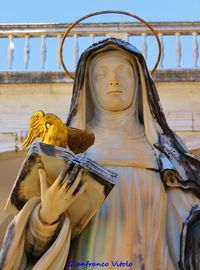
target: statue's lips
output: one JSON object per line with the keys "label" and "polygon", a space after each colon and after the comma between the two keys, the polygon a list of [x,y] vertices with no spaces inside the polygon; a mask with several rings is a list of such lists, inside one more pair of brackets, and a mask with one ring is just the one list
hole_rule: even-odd
{"label": "statue's lips", "polygon": [[118,95],[122,93],[122,91],[118,90],[112,90],[114,91],[109,91],[108,94],[113,95]]}

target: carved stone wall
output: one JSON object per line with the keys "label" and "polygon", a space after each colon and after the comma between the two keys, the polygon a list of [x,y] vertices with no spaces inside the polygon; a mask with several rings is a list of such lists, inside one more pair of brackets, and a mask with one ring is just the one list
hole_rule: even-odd
{"label": "carved stone wall", "polygon": [[[61,117],[64,122],[67,117],[71,96],[72,84],[72,80],[67,78],[62,72],[12,72],[8,73],[0,73],[0,151],[4,151],[7,147],[14,147],[16,138],[15,135],[23,138],[26,134],[29,123],[29,119],[33,112],[40,109],[45,111],[54,113]],[[184,138],[189,147],[193,150],[200,149],[200,79],[198,75],[200,69],[177,69],[171,70],[161,69],[155,74],[155,79],[163,108],[170,126]]]}

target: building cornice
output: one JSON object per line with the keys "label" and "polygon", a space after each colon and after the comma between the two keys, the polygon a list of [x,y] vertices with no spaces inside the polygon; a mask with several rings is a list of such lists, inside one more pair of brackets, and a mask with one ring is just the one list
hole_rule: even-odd
{"label": "building cornice", "polygon": [[[0,84],[18,84],[41,83],[70,83],[74,82],[70,78],[66,76],[64,72],[58,71],[60,72],[54,71],[35,71],[37,72],[29,71],[17,71],[15,72],[11,71],[6,71],[4,72],[0,72]],[[157,82],[199,82],[200,80],[200,68],[196,68],[186,69],[176,68],[178,69],[158,69],[155,73],[153,77],[156,83]]]}
{"label": "building cornice", "polygon": [[[40,35],[46,35],[47,37],[51,37],[65,32],[67,28],[72,24],[68,23],[20,23],[16,24],[14,23],[12,24],[0,24],[0,37],[6,37],[9,35],[16,37],[25,36],[23,35],[27,34],[32,37]],[[134,22],[118,22],[104,23],[106,22],[98,23],[80,23],[68,34],[72,36],[75,33],[81,36],[87,35],[91,33],[96,33],[99,37],[99,35],[103,35],[107,32],[126,32],[130,35],[137,35],[142,33],[151,34],[148,28],[141,23],[132,21]],[[162,21],[158,22],[149,22],[154,29],[158,32],[160,32],[165,35],[170,35],[175,32],[182,33],[186,35],[190,35],[194,32],[200,33],[200,21],[173,21],[169,22]]]}

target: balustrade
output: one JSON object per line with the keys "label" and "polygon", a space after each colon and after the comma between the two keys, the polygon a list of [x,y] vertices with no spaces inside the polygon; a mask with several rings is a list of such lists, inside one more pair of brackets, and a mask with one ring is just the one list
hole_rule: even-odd
{"label": "balustrade", "polygon": [[[37,71],[41,69],[47,71],[53,71],[54,77],[53,79],[60,82],[64,80],[61,73],[55,71],[61,71],[61,65],[58,53],[58,46],[66,29],[68,28],[69,24],[0,24],[0,53],[1,57],[0,66],[0,74],[5,84],[7,71],[10,70],[9,75],[9,82],[14,84],[19,73],[14,73],[17,71]],[[162,56],[160,60],[159,67],[160,71],[154,76],[158,82],[158,75],[164,73],[163,81],[169,80],[168,75],[171,81],[187,81],[189,77],[191,81],[195,81],[193,77],[198,78],[199,69],[199,44],[200,22],[152,22],[151,24],[157,31],[161,42],[162,50]],[[65,44],[64,51],[64,57],[67,67],[73,72],[81,52],[90,45],[104,38],[111,36],[121,38],[131,43],[141,50],[150,68],[154,65],[156,59],[157,45],[156,40],[153,41],[152,34],[147,28],[140,23],[85,23],[77,26],[70,32]],[[17,122],[14,116],[13,122],[5,123],[3,115],[0,120],[1,124],[0,137],[0,152],[21,148],[21,144],[27,133],[27,127],[22,119]],[[180,112],[172,111],[166,112],[167,120],[174,131],[194,132],[196,135],[200,130],[200,112],[191,110],[191,111]],[[33,81],[38,81],[38,76],[44,74],[39,72],[32,72],[31,74]],[[184,74],[184,80],[181,73],[184,68],[187,68]],[[26,76],[23,79],[25,83],[29,83]],[[188,68],[193,69],[192,73],[188,74]],[[175,70],[176,67],[176,75],[172,76]],[[70,84],[72,79],[67,79]],[[28,77],[30,73],[25,73]]]}
{"label": "balustrade", "polygon": [[[200,113],[198,112],[166,112],[165,114],[168,122],[170,126],[174,131],[179,132],[183,131],[188,132],[199,132],[200,128]],[[14,131],[11,127],[10,131],[6,131],[0,130],[0,152],[2,152],[15,149],[17,151],[22,148],[22,143],[26,137],[28,133],[28,130],[24,128],[25,129],[19,129]]]}
{"label": "balustrade", "polygon": [[[69,25],[67,24],[0,24],[0,55],[5,56],[6,52],[4,52],[5,46],[1,46],[7,38],[8,48],[8,54],[7,61],[5,57],[3,62],[1,59],[0,70],[3,71],[8,69],[16,71],[20,69],[31,70],[38,70],[42,69],[51,70],[60,70],[60,63],[58,57],[58,45],[63,34]],[[158,32],[162,44],[163,54],[160,63],[159,68],[186,68],[198,67],[199,55],[199,44],[200,22],[152,22],[151,24]],[[112,36],[131,41],[131,37],[141,39],[140,49],[142,52],[149,66],[153,66],[153,59],[149,57],[152,52],[152,48],[158,45],[155,43],[149,42],[149,37],[152,37],[152,33],[140,23],[83,23],[74,28],[69,35],[69,39],[74,39],[71,43],[67,41],[68,50],[68,64],[71,65],[71,71],[75,68],[78,58],[83,50],[84,46],[86,47],[103,37],[107,37]],[[24,60],[20,66],[20,58],[13,57],[22,49],[14,44],[17,39],[24,39]],[[33,54],[32,46],[37,46],[32,44],[32,39],[40,39],[40,47],[38,50],[38,55],[34,55]],[[52,54],[48,54],[48,47],[52,47],[51,42],[52,38],[57,40],[57,47],[53,48],[55,52],[55,59]],[[30,60],[40,58],[41,66],[40,66],[35,63],[32,65]],[[184,43],[188,43],[188,47],[191,48],[191,52],[183,48]],[[191,40],[182,41],[185,36],[189,36]],[[47,61],[49,64],[50,60],[52,64],[48,67]],[[168,41],[169,36],[174,38]],[[170,46],[171,51],[167,50]],[[156,53],[153,57],[156,59]],[[87,39],[83,41],[83,37]],[[33,50],[35,54],[37,50]],[[72,59],[71,55],[75,56]]]}

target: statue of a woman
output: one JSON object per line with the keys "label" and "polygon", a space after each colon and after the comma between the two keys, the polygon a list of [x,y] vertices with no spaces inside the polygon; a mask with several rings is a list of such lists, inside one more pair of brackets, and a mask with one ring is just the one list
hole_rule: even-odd
{"label": "statue of a woman", "polygon": [[[95,144],[87,151],[86,155],[101,164],[117,172],[118,176],[118,181],[114,189],[100,208],[77,240],[70,244],[70,221],[67,215],[67,208],[70,203],[70,195],[60,191],[56,185],[47,189],[45,182],[45,172],[41,171],[42,194],[41,199],[35,198],[29,201],[16,217],[9,227],[1,255],[0,269],[53,269],[82,269],[87,266],[90,270],[102,267],[109,269],[131,269],[138,270],[142,269],[149,270],[200,269],[199,256],[199,235],[198,231],[200,186],[200,162],[191,155],[180,140],[169,128],[162,111],[156,89],[146,67],[144,58],[136,48],[121,40],[112,37],[91,46],[82,55],[79,61],[76,72],[71,106],[67,125],[93,131],[96,138]],[[68,199],[67,204],[63,198]]]}

